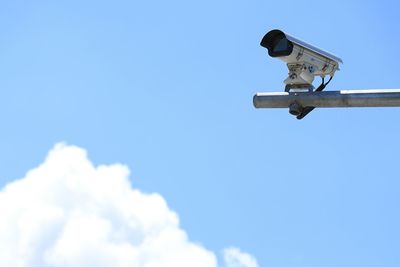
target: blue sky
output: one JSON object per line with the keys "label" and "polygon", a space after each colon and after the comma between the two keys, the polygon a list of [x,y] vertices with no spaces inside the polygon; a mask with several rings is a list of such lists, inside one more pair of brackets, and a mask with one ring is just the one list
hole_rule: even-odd
{"label": "blue sky", "polygon": [[0,163],[0,186],[24,176],[27,171],[41,163],[49,150],[58,142],[63,141],[85,148],[95,164],[122,163],[130,166],[132,185],[145,192],[159,192],[180,216],[182,226],[194,240],[217,252],[232,243],[256,256],[260,266],[398,266],[400,243],[398,146],[400,108],[360,109],[318,109],[299,122],[284,110],[256,110],[251,103],[254,93],[262,91],[282,91],[287,70],[284,63],[270,58],[259,43],[264,33],[275,28],[282,29],[297,37],[329,51],[343,59],[344,63],[326,90],[385,88],[399,88],[400,82],[396,49],[400,36],[398,25],[399,4],[395,1],[351,1],[335,2],[205,1],[18,1],[0,1],[0,120],[2,124]]}

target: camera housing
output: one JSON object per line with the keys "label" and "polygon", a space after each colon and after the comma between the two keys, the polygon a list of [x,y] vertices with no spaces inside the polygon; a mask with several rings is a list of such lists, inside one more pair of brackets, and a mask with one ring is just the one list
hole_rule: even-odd
{"label": "camera housing", "polygon": [[316,75],[323,78],[327,75],[332,77],[339,68],[339,64],[344,62],[340,58],[309,44],[277,29],[275,29],[268,32],[262,39],[260,45],[268,49],[268,54],[272,57],[278,58],[287,63],[289,71],[288,77],[284,82],[286,85],[285,91],[292,91],[301,90],[313,91],[314,87],[311,85]]}

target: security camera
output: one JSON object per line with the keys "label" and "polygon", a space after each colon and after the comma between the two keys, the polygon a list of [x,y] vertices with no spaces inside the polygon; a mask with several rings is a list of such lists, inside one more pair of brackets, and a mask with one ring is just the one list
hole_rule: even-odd
{"label": "security camera", "polygon": [[263,38],[261,42],[261,46],[267,48],[269,56],[278,58],[286,62],[289,70],[289,75],[284,81],[285,86],[285,91],[289,92],[306,91],[313,91],[314,89],[312,84],[315,76],[320,76],[322,79],[322,84],[316,91],[325,87],[327,83],[324,84],[324,77],[329,74],[330,78],[329,82],[339,68],[339,63],[343,63],[341,59],[331,54],[289,35],[278,29],[275,29],[268,32]]}

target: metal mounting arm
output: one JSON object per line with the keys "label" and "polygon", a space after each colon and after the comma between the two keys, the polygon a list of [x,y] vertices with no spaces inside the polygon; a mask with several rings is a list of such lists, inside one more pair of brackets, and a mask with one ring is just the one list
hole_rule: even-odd
{"label": "metal mounting arm", "polygon": [[304,109],[308,107],[323,108],[348,107],[400,107],[400,89],[374,89],[372,90],[350,90],[332,91],[310,92],[282,92],[258,93],[254,96],[253,101],[255,108],[289,108],[292,115],[299,116]]}

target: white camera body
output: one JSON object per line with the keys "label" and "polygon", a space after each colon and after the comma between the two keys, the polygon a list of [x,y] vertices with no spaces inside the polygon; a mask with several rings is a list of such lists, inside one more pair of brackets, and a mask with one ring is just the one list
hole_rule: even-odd
{"label": "white camera body", "polygon": [[287,63],[287,66],[289,70],[289,76],[284,82],[287,88],[306,89],[312,90],[313,88],[312,83],[315,76],[325,77],[326,75],[333,76],[338,69],[339,71],[339,63],[344,63],[340,58],[289,35],[279,30],[275,29],[267,33],[263,38],[260,45],[268,49],[268,54],[272,57],[276,57]]}

